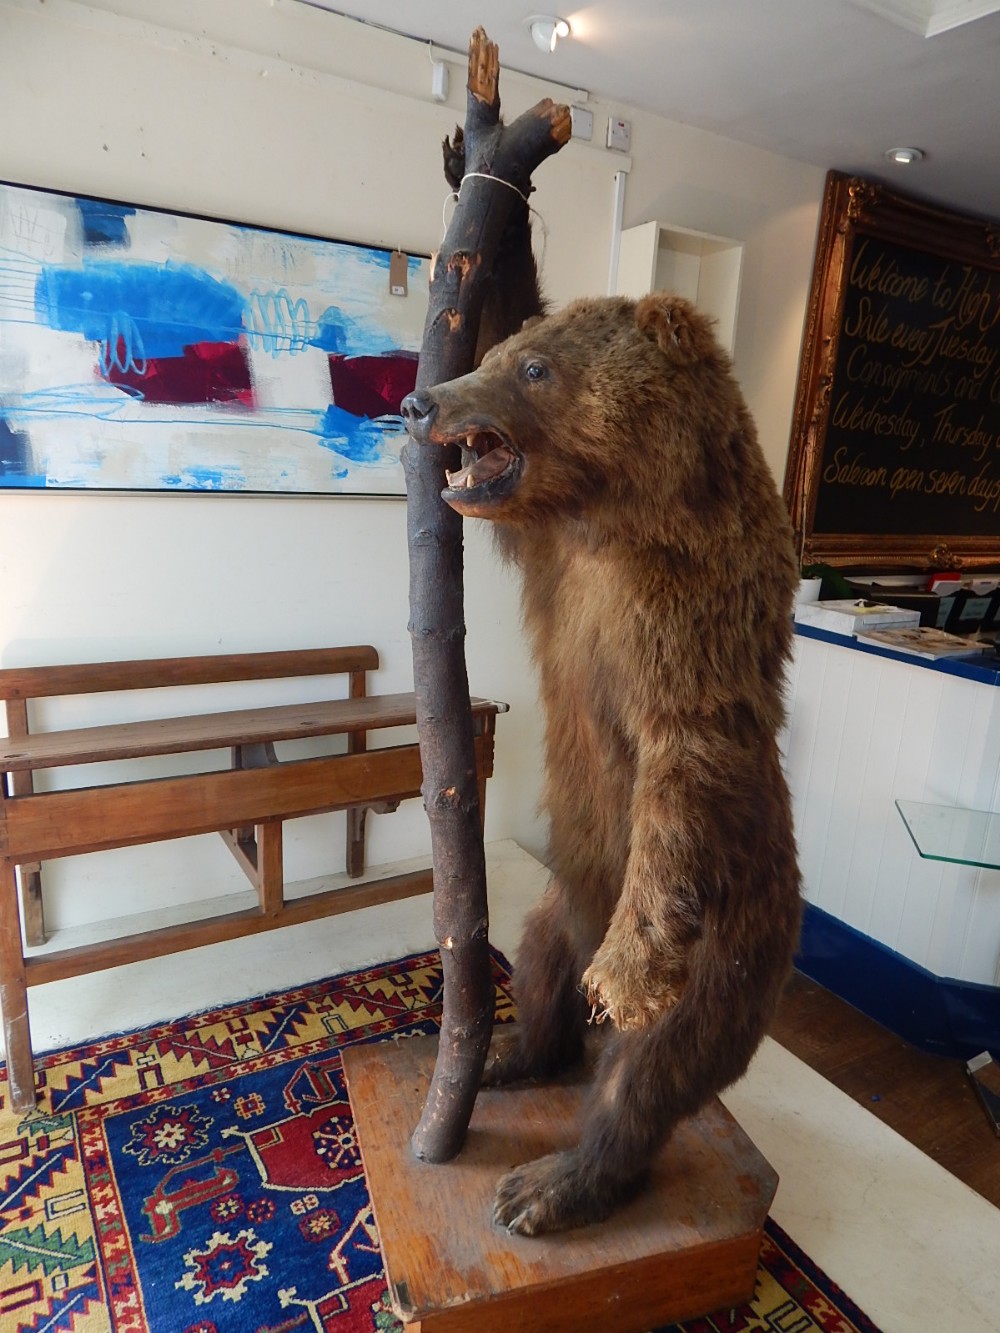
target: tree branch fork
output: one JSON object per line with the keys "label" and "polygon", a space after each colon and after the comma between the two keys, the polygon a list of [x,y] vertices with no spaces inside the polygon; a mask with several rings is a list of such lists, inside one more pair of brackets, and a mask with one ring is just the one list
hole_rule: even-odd
{"label": "tree branch fork", "polygon": [[[485,858],[465,655],[461,518],[441,500],[446,468],[455,466],[457,447],[420,446],[410,441],[402,453],[408,493],[407,520],[410,561],[410,629],[425,802],[430,828],[433,863],[435,935],[441,947],[444,994],[438,1057],[422,1116],[410,1142],[418,1159],[445,1162],[460,1152],[468,1128],[492,1033],[495,997],[489,953]],[[504,281],[494,269],[504,232],[513,210],[530,196],[532,171],[571,138],[570,109],[547,98],[506,126],[500,120],[499,51],[479,27],[470,40],[467,108],[464,134],[455,133],[465,153],[465,169],[457,202],[433,269],[416,386],[423,389],[472,371],[487,283]]]}

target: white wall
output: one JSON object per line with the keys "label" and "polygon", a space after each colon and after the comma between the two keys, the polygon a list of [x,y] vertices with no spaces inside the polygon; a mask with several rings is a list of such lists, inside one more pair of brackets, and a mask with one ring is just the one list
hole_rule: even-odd
{"label": "white wall", "polygon": [[[285,0],[45,0],[0,1],[0,179],[422,252],[439,243],[446,190],[440,171],[440,141],[464,115],[464,70],[454,64],[450,105],[432,102],[427,47]],[[383,657],[375,689],[410,688],[405,519],[403,502],[196,495],[118,496],[0,494],[0,666],[371,641]],[[770,462],[779,479],[783,473],[823,172],[631,109],[594,103],[596,142],[611,112],[631,117],[634,137],[624,225],[655,219],[741,239],[746,246],[735,357]],[[469,524],[466,561],[469,678],[475,692],[509,700],[513,711],[498,724],[497,771],[488,797],[488,838],[513,837],[539,855],[546,837],[537,813],[540,722],[531,670],[520,632],[516,582],[493,558],[488,534]],[[207,897],[243,882],[219,840],[214,838],[79,858],[47,868],[47,912],[52,925],[113,917],[134,909]],[[554,302],[606,290],[617,154],[573,143],[537,171],[534,205],[545,220],[545,286]],[[427,846],[423,815],[414,808],[372,823],[375,860],[417,855]],[[331,870],[326,843],[332,821],[301,821],[287,839],[289,879]],[[551,90],[536,81],[504,74],[500,88],[508,118]],[[96,701],[70,714],[79,725],[102,716]],[[457,16],[455,46],[464,47],[473,22]]]}

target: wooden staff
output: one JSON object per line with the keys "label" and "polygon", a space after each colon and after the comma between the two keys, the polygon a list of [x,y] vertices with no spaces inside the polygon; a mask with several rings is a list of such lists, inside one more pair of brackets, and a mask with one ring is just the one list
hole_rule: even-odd
{"label": "wooden staff", "polygon": [[[444,1162],[455,1156],[465,1140],[493,1027],[494,993],[489,956],[485,860],[464,645],[462,519],[440,499],[446,468],[459,468],[458,448],[422,447],[409,442],[403,455],[407,486],[410,575],[410,624],[424,800],[430,826],[433,863],[434,930],[441,952],[444,986],[442,1025],[437,1062],[421,1119],[412,1137],[413,1152],[422,1160]],[[472,371],[483,303],[489,282],[504,282],[496,263],[504,230],[515,207],[526,207],[533,169],[568,141],[571,132],[570,111],[546,98],[506,127],[500,121],[498,49],[479,27],[470,39],[467,110],[464,134],[465,180],[433,270],[416,384],[419,390]]]}

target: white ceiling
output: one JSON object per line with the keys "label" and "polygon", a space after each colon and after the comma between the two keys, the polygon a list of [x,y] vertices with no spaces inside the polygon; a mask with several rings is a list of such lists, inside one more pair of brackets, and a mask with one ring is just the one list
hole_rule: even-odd
{"label": "white ceiling", "polygon": [[[588,0],[557,0],[575,33],[550,56],[535,49],[524,20],[540,8],[535,0],[484,0],[478,7],[449,0],[304,0],[310,3],[463,53],[472,30],[481,23],[500,48],[501,65],[543,77],[621,105],[640,108],[825,168],[836,168],[895,183],[901,190],[962,210],[1000,219],[1000,5],[983,0]],[[913,145],[925,151],[925,160],[910,167],[892,167],[882,156],[889,147]],[[922,33],[958,23],[929,37]]]}

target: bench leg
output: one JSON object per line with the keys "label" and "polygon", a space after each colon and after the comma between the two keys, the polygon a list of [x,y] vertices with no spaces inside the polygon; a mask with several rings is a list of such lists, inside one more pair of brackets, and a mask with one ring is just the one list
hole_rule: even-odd
{"label": "bench leg", "polygon": [[[252,743],[231,747],[231,763],[234,770],[254,769],[273,766],[279,763],[273,743]],[[254,857],[255,835],[254,826],[250,825],[231,830],[235,843],[250,857]]]}
{"label": "bench leg", "polygon": [[346,812],[347,826],[347,874],[354,879],[363,875],[365,868],[365,838],[368,807],[350,807]]}
{"label": "bench leg", "polygon": [[14,863],[3,858],[0,862],[0,1005],[11,1103],[18,1112],[30,1111],[35,1104],[33,1060],[28,1019],[26,973],[22,946],[16,872]]}
{"label": "bench leg", "polygon": [[347,874],[352,878],[358,878],[366,872],[366,827],[368,813],[387,814],[395,812],[399,808],[400,801],[388,801],[374,802],[364,806],[351,807],[346,810],[347,822]]}
{"label": "bench leg", "polygon": [[267,915],[278,915],[283,907],[283,833],[281,820],[269,820],[257,826],[256,856],[257,868],[257,891],[261,910]]}
{"label": "bench leg", "polygon": [[43,945],[46,941],[44,918],[44,909],[41,886],[41,866],[37,862],[20,866],[21,893],[21,907],[24,926],[25,943],[29,946]]}

